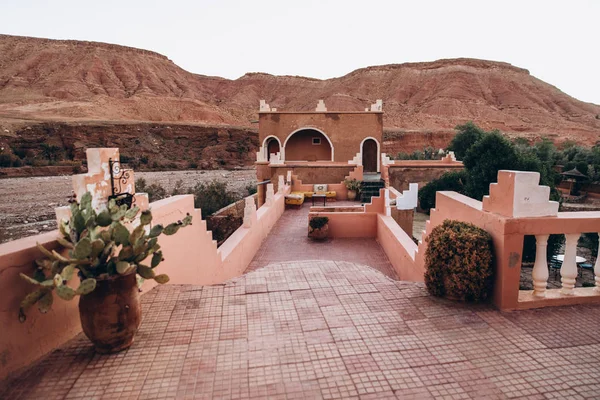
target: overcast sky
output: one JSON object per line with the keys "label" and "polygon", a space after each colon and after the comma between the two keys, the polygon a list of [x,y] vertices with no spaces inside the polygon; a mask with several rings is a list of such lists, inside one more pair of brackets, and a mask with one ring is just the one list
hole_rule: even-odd
{"label": "overcast sky", "polygon": [[235,79],[247,72],[266,72],[279,75],[298,75],[319,78],[342,76],[358,68],[374,65],[435,60],[443,58],[467,57],[503,61],[527,69],[535,76],[581,100],[600,104],[600,0],[495,0],[462,1],[452,0],[428,1],[391,1],[265,0],[261,1],[207,0],[186,1],[114,0],[91,1],[73,0],[0,0],[0,33],[61,39],[89,40],[119,44],[152,50],[165,55],[189,72]]}

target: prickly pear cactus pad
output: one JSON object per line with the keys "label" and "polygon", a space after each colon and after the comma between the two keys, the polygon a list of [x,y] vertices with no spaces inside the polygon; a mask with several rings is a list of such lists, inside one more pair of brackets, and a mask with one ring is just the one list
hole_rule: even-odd
{"label": "prickly pear cactus pad", "polygon": [[[45,313],[51,308],[54,299],[53,293],[65,300],[70,300],[77,296],[91,293],[95,288],[97,279],[105,279],[112,276],[136,273],[143,279],[152,279],[161,284],[168,283],[169,277],[165,274],[155,274],[155,268],[164,260],[158,238],[161,234],[174,235],[180,229],[192,223],[192,216],[188,214],[184,219],[165,226],[158,224],[152,226],[152,215],[150,210],[140,212],[138,207],[128,208],[127,205],[117,206],[114,200],[108,202],[107,208],[97,213],[92,207],[92,195],[88,192],[82,196],[80,202],[71,204],[71,217],[69,221],[62,221],[59,225],[60,237],[58,243],[65,248],[67,252],[50,251],[38,243],[37,246],[44,257],[36,261],[37,267],[32,277],[21,273],[21,277],[33,286],[34,290],[25,297],[20,304],[19,319],[25,321],[25,311],[36,303],[40,312]],[[77,289],[66,284],[76,275],[81,279]],[[150,260],[148,265],[144,264],[145,260]],[[134,221],[139,223],[134,229]]]}

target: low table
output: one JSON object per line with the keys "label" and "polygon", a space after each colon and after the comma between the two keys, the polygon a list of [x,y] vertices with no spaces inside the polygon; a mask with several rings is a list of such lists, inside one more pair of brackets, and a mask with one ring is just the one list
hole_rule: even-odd
{"label": "low table", "polygon": [[[576,256],[576,264],[580,264],[585,262],[586,260],[585,258],[578,256]],[[554,256],[554,260],[555,259],[561,262],[564,262],[564,254],[561,254]]]}
{"label": "low table", "polygon": [[326,204],[326,195],[322,194],[313,194],[312,197],[312,204],[314,207],[315,203],[315,199],[322,199],[323,201],[323,206],[327,205]]}

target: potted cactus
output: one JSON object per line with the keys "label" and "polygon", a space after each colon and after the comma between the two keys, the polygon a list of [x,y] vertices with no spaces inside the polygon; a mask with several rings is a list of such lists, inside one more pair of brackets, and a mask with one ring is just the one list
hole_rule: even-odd
{"label": "potted cactus", "polygon": [[353,201],[356,199],[357,195],[360,190],[361,186],[361,182],[356,179],[348,179],[344,181],[344,182],[348,192],[347,194],[348,200]]}
{"label": "potted cactus", "polygon": [[[54,299],[53,292],[62,299],[70,300],[79,295],[79,310],[83,331],[94,344],[97,351],[101,353],[117,352],[130,346],[141,321],[141,311],[137,278],[152,279],[161,284],[168,282],[170,278],[164,274],[156,274],[155,269],[164,259],[157,240],[161,234],[173,235],[181,228],[191,224],[192,217],[188,215],[182,220],[163,227],[160,223],[151,227],[152,216],[149,210],[141,212],[138,207],[129,208],[125,205],[118,206],[113,199],[108,202],[107,208],[98,213],[91,207],[92,195],[88,192],[82,196],[80,203],[71,203],[71,219],[58,224],[61,237],[57,241],[65,248],[66,252],[49,251],[38,243],[38,247],[45,257],[36,261],[37,269],[32,277],[22,274],[22,278],[35,286],[35,290],[27,295],[20,304],[19,319],[25,321],[27,309],[37,303],[40,312],[45,313],[51,308]],[[76,289],[67,284],[74,276],[76,272],[81,282]]]}
{"label": "potted cactus", "polygon": [[315,216],[310,219],[309,222],[308,236],[314,239],[321,240],[325,240],[328,236],[328,227],[329,217],[323,217]]}

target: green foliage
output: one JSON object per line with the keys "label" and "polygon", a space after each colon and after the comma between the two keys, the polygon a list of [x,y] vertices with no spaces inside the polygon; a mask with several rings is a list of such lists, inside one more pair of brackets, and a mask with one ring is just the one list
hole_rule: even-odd
{"label": "green foliage", "polygon": [[50,145],[46,143],[42,143],[40,147],[41,147],[41,151],[43,156],[48,159],[49,163],[53,163],[57,161],[61,158],[63,150],[59,147],[55,145]]}
{"label": "green foliage", "polygon": [[467,175],[466,171],[458,171],[456,172],[445,172],[440,178],[432,180],[421,189],[418,193],[419,202],[420,208],[429,214],[431,208],[435,208],[436,192],[439,191],[453,191],[465,194],[465,184],[467,179]]}
{"label": "green foliage", "polygon": [[422,151],[417,150],[412,153],[408,153],[400,152],[396,154],[395,160],[433,160],[440,159],[446,154],[442,153],[430,146],[426,146]]}
{"label": "green foliage", "polygon": [[455,155],[458,160],[463,160],[471,147],[487,133],[483,130],[475,125],[471,120],[463,125],[459,125],[454,128],[458,131],[447,149],[451,151],[454,151]]}
{"label": "green foliage", "polygon": [[257,193],[257,185],[255,184],[249,184],[246,186],[246,190],[248,194],[249,195],[253,195]]}
{"label": "green foliage", "polygon": [[310,219],[309,223],[309,227],[313,230],[317,230],[322,228],[326,225],[328,224],[329,218],[327,217],[314,217]]}
{"label": "green foliage", "polygon": [[357,192],[360,191],[361,187],[361,182],[356,179],[348,179],[343,182],[348,190],[357,191]]}
{"label": "green foliage", "polygon": [[135,182],[136,191],[142,193],[147,193],[149,198],[149,202],[153,202],[167,197],[167,192],[165,188],[160,185],[155,183],[148,185],[144,178],[138,178]]}
{"label": "green foliage", "polygon": [[485,231],[471,224],[455,221],[446,220],[442,225],[435,227],[427,238],[426,264],[425,281],[428,291],[434,296],[455,298],[466,302],[483,302],[492,294],[493,276],[493,246],[491,236]]}
{"label": "green foliage", "polygon": [[584,233],[580,238],[577,245],[586,248],[590,250],[592,257],[598,257],[599,237],[598,233]]}
{"label": "green foliage", "polygon": [[228,190],[226,183],[213,180],[212,182],[206,183],[197,183],[192,190],[194,197],[195,208],[201,208],[202,217],[205,218],[222,208],[236,201],[238,196]]}
{"label": "green foliage", "polygon": [[497,181],[497,174],[499,170],[518,170],[521,164],[520,159],[513,145],[504,137],[498,132],[491,132],[486,134],[468,149],[463,161],[468,174],[468,178],[466,186],[466,192],[469,197],[479,200],[489,193],[489,184]]}
{"label": "green foliage", "polygon": [[[137,207],[128,210],[127,205],[117,206],[114,200],[110,200],[106,209],[98,214],[92,207],[92,195],[88,192],[82,196],[80,203],[71,203],[71,217],[69,221],[61,221],[59,227],[60,237],[57,241],[67,250],[66,254],[48,250],[38,243],[37,247],[44,257],[36,261],[37,267],[33,277],[21,274],[22,278],[35,286],[35,291],[27,295],[21,303],[19,317],[21,321],[25,321],[25,310],[37,302],[41,312],[46,312],[52,303],[51,292],[55,290],[57,295],[65,300],[70,300],[77,295],[86,295],[95,289],[97,279],[103,279],[122,274],[127,274],[136,271],[141,276],[148,279],[156,278],[157,283],[163,283],[169,280],[165,275],[155,276],[153,270],[163,259],[157,238],[160,234],[173,235],[181,228],[191,224],[192,216],[188,215],[182,220],[165,226],[157,225],[146,232],[146,228],[152,221],[151,211],[147,210],[140,213]],[[76,290],[66,284],[73,276],[76,269],[81,282]],[[149,257],[153,258],[151,268],[140,263]],[[131,222],[139,215],[140,224],[132,230]]]}
{"label": "green foliage", "polygon": [[[535,236],[531,235],[526,235],[524,239],[522,262],[529,262],[534,263],[536,256],[536,241]],[[553,256],[558,254],[565,240],[565,236],[562,234],[553,234],[549,236],[547,244],[547,260],[551,260]]]}

